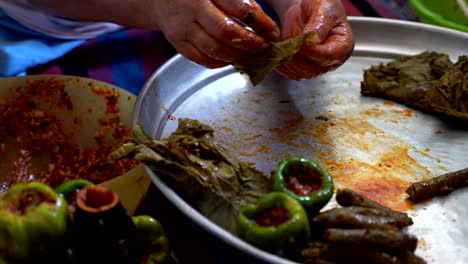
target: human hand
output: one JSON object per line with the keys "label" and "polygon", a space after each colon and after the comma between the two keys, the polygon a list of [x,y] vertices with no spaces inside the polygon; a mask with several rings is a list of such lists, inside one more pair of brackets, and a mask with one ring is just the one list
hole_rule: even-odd
{"label": "human hand", "polygon": [[282,40],[289,39],[307,32],[312,31],[316,33],[315,38],[313,42],[305,42],[302,46],[300,51],[294,56],[290,62],[279,66],[275,69],[288,78],[297,80],[313,78],[337,68],[343,64],[351,55],[354,48],[354,36],[351,28],[347,20],[344,8],[340,0],[270,0],[270,2],[278,14],[282,23]]}
{"label": "human hand", "polygon": [[[179,53],[192,61],[210,68],[222,67],[250,56],[254,53],[269,49],[269,42],[279,38],[279,30],[276,24],[264,13],[259,5],[253,0],[161,0],[155,2],[156,22],[168,40]],[[241,23],[247,25],[257,33],[247,30]]]}

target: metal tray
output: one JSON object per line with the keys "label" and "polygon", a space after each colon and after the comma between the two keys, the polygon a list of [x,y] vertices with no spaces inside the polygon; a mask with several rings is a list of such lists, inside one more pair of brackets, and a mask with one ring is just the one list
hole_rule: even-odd
{"label": "metal tray", "polygon": [[[356,46],[353,56],[340,69],[313,80],[289,81],[274,72],[260,85],[254,88],[245,76],[238,73],[231,67],[212,70],[199,66],[178,55],[161,67],[148,81],[138,96],[134,114],[134,124],[142,122],[147,133],[158,139],[167,136],[175,130],[177,123],[169,120],[160,103],[164,104],[173,116],[195,118],[214,127],[217,141],[234,152],[243,160],[255,162],[258,168],[268,173],[278,161],[286,156],[306,156],[318,161],[330,171],[338,187],[349,187],[364,193],[393,208],[408,211],[415,222],[408,230],[419,237],[420,241],[416,253],[430,263],[468,263],[468,226],[464,223],[468,216],[468,189],[456,191],[448,196],[436,198],[426,203],[412,206],[405,202],[404,191],[410,182],[467,167],[468,139],[468,129],[389,101],[359,95],[363,69],[403,55],[412,55],[427,50],[431,50],[449,54],[454,61],[459,55],[468,54],[468,33],[418,23],[376,18],[349,17],[356,36]],[[164,183],[161,179],[147,168],[156,186],[184,215],[210,235],[222,241],[225,246],[233,247],[259,261],[284,263],[288,261],[253,247],[222,229],[197,212]]]}

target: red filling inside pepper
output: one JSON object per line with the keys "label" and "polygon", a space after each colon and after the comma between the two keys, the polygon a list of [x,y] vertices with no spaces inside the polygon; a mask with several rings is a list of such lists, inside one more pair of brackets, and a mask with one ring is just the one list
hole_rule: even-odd
{"label": "red filling inside pepper", "polygon": [[10,212],[15,213],[13,214],[21,215],[25,214],[27,210],[33,210],[39,205],[42,203],[46,202],[50,203],[54,203],[54,201],[52,200],[43,193],[39,191],[30,189],[26,189],[21,192],[21,193],[18,198],[18,203],[11,203],[9,204],[9,208]]}
{"label": "red filling inside pepper", "polygon": [[262,226],[273,226],[275,227],[289,220],[289,214],[287,210],[283,208],[282,208],[278,205],[274,205],[276,206],[261,211],[255,215],[256,216],[252,219],[256,222],[257,225]]}
{"label": "red filling inside pepper", "polygon": [[305,196],[316,190],[322,188],[322,175],[310,167],[300,163],[291,163],[288,167],[284,176],[287,183],[287,188],[294,192],[296,194],[301,196]]}

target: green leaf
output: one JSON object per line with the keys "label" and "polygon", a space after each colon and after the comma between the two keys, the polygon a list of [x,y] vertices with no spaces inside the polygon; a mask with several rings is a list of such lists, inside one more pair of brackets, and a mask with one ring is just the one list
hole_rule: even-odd
{"label": "green leaf", "polygon": [[189,203],[202,214],[230,232],[235,233],[235,218],[241,205],[253,202],[270,190],[270,176],[256,169],[253,164],[241,161],[228,150],[216,142],[214,138],[214,131],[211,127],[196,120],[184,118],[179,118],[178,128],[168,137],[161,140],[155,140],[144,133],[143,128],[140,123],[133,131],[133,141],[125,144],[111,154],[111,159],[116,160],[130,156],[149,166],[157,175],[162,177]]}
{"label": "green leaf", "polygon": [[315,36],[315,32],[309,32],[288,40],[276,43],[272,43],[272,48],[268,51],[252,58],[238,63],[234,63],[233,65],[238,72],[248,75],[251,81],[254,86],[260,84],[273,69],[282,64],[288,63],[301,48],[302,44],[305,42],[312,42]]}
{"label": "green leaf", "polygon": [[455,118],[463,121],[468,122],[468,56],[459,56],[457,63],[452,63],[446,54],[431,52],[424,52],[413,56],[403,56],[386,64],[382,64],[370,67],[364,71],[364,77],[361,83],[361,93],[365,95],[377,96],[387,98],[414,108],[431,113],[435,113]]}

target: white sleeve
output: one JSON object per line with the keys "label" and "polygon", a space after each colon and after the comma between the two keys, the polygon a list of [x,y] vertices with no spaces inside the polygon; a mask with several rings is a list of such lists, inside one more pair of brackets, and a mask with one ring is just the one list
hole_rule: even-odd
{"label": "white sleeve", "polygon": [[0,7],[7,15],[21,24],[31,29],[49,36],[65,39],[87,39],[96,37],[102,34],[122,29],[122,26],[113,23],[97,22],[88,22],[72,20],[46,14],[42,12],[33,6],[26,0],[0,0]]}

